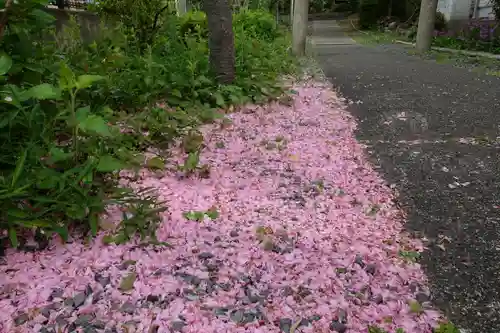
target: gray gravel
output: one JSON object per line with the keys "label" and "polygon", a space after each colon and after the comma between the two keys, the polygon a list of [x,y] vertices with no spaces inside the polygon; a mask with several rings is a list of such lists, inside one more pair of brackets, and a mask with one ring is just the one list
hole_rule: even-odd
{"label": "gray gravel", "polygon": [[327,76],[350,102],[350,110],[359,120],[358,136],[367,146],[372,159],[389,182],[400,193],[399,204],[408,214],[407,229],[416,235],[427,239],[429,248],[421,260],[430,279],[433,303],[440,308],[456,323],[471,333],[500,333],[500,210],[499,154],[500,98],[500,78],[481,74],[462,68],[410,55],[402,46],[340,46],[336,45],[316,50],[316,57]]}

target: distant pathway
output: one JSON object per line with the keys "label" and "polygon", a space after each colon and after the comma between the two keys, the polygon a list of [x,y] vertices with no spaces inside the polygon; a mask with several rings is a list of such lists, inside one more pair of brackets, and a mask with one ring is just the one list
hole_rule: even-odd
{"label": "distant pathway", "polygon": [[[500,110],[500,78],[479,75],[466,69],[424,60],[407,54],[402,48],[392,45],[384,46],[340,45],[346,38],[341,28],[331,22],[312,22],[313,48],[317,58],[326,74],[345,97],[351,100],[351,111],[361,123],[357,134],[368,146],[374,161],[379,164],[386,177],[400,193],[400,204],[408,214],[407,228],[427,239],[429,248],[423,259],[426,272],[431,279],[433,302],[470,333],[500,333],[500,158],[499,142]],[[324,44],[325,36],[339,43]]]}

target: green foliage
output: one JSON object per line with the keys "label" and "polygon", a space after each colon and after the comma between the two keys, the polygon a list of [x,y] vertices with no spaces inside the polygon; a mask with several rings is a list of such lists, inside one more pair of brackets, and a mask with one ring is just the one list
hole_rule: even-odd
{"label": "green foliage", "polygon": [[435,25],[435,30],[440,31],[445,31],[447,27],[447,21],[443,13],[442,13],[438,11],[436,12]]}
{"label": "green foliage", "polygon": [[453,323],[449,322],[443,322],[433,331],[436,333],[459,333],[460,331]]}
{"label": "green foliage", "polygon": [[207,38],[208,36],[207,18],[205,13],[201,11],[190,11],[184,15],[181,19],[179,26],[179,32],[182,37],[187,35],[192,36],[198,36],[202,38]]}
{"label": "green foliage", "polygon": [[361,0],[359,7],[359,27],[362,29],[368,29],[372,28],[376,25],[379,18],[380,17],[379,12],[379,6],[377,0]]}
{"label": "green foliage", "polygon": [[165,11],[173,11],[169,7],[169,2],[162,0],[101,0],[89,7],[102,16],[109,19],[113,22],[121,22],[127,29],[127,33],[137,38],[140,46],[142,47],[153,42],[155,36],[160,29],[166,18]]}
{"label": "green foliage", "polygon": [[277,26],[275,17],[267,11],[261,10],[246,10],[234,15],[233,22],[235,29],[239,29],[244,31],[252,37],[256,39],[261,40],[274,41],[279,35],[278,26]]}
{"label": "green foliage", "polygon": [[[258,19],[259,12],[246,11],[235,26],[237,80],[233,85],[219,86],[209,72],[207,39],[200,29],[181,31],[193,18],[204,18],[204,14],[192,13],[189,19],[173,16],[164,11],[156,26],[152,17],[144,13],[157,13],[159,2],[104,1],[96,10],[121,23],[101,27],[101,32],[90,45],[81,40],[79,29],[74,19],[60,35],[51,37],[54,19],[43,10],[44,3],[25,0],[14,3],[7,11],[9,24],[0,41],[0,105],[3,116],[0,123],[0,230],[6,230],[13,247],[22,244],[22,238],[33,230],[48,237],[57,233],[65,240],[73,227],[95,236],[102,223],[100,219],[107,205],[114,204],[121,206],[124,212],[121,223],[103,241],[107,243],[123,243],[138,235],[143,241],[156,243],[155,230],[160,220],[158,214],[165,209],[164,203],[159,203],[151,189],[138,193],[117,187],[117,173],[123,169],[134,169],[143,166],[142,150],[154,146],[166,149],[175,137],[184,136],[190,138],[185,148],[187,156],[183,166],[186,172],[201,177],[209,175],[209,165],[199,165],[199,154],[203,147],[195,127],[220,117],[216,109],[247,102],[261,102],[280,95],[283,91],[276,83],[280,75],[294,70],[294,62],[288,53],[289,37],[269,22],[269,13]],[[145,167],[160,170],[165,166],[165,160],[151,159]]]}

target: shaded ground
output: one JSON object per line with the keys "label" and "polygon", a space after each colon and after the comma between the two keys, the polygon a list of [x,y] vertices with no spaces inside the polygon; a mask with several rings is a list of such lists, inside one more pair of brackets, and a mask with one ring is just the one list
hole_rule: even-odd
{"label": "shaded ground", "polygon": [[[325,73],[344,95],[352,101],[352,112],[360,121],[358,137],[366,142],[373,158],[377,161],[386,177],[400,191],[400,203],[408,214],[407,228],[429,239],[429,248],[422,261],[432,284],[433,301],[454,321],[471,332],[486,333],[500,332],[500,264],[498,257],[500,250],[500,217],[498,141],[500,120],[500,78],[478,74],[470,70],[409,55],[403,47],[393,45],[385,46],[339,45],[315,47],[316,57]],[[332,28],[329,36],[344,36],[338,29]],[[326,35],[324,31],[312,35]]]}

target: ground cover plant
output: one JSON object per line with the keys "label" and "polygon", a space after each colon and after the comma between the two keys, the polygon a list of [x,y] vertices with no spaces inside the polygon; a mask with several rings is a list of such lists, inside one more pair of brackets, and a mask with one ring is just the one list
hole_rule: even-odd
{"label": "ground cover plant", "polygon": [[[102,26],[101,32],[90,42],[82,39],[75,19],[61,34],[53,35],[54,18],[43,10],[44,1],[7,1],[2,26],[0,67],[2,76],[2,145],[0,150],[2,215],[0,219],[0,227],[8,237],[4,242],[16,247],[25,242],[25,235],[34,233],[37,239],[50,238],[53,232],[67,240],[69,229],[74,227],[95,235],[99,227],[99,217],[107,204],[140,205],[142,218],[149,219],[159,211],[152,193],[141,198],[116,185],[116,173],[122,169],[145,165],[144,149],[158,146],[165,148],[174,138],[195,130],[196,126],[217,117],[216,110],[246,102],[262,101],[282,93],[277,81],[278,76],[292,69],[293,65],[287,51],[286,36],[276,25],[272,16],[266,13],[256,16],[252,12],[236,15],[237,80],[233,85],[219,86],[209,72],[206,34],[200,29],[184,29],[186,25],[204,26],[191,17],[205,17],[201,14],[191,13],[183,19],[155,7],[159,16],[154,22],[143,22],[139,16],[126,26],[113,19],[113,25]],[[112,17],[114,1],[105,2],[108,16]],[[138,226],[129,226],[123,237],[128,238]],[[153,231],[136,230],[154,238]],[[129,13],[142,6],[140,1],[135,8],[128,7]],[[155,34],[146,35],[154,23]],[[138,228],[148,230],[150,222]],[[257,28],[253,28],[251,20],[256,20]]]}

